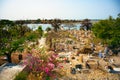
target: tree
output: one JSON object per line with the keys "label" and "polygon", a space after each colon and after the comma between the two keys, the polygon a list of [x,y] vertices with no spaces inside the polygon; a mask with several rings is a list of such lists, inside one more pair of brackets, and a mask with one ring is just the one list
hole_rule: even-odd
{"label": "tree", "polygon": [[[0,23],[0,54],[3,54],[7,56],[8,62],[12,63],[10,62],[12,62],[11,59],[11,54],[17,50],[22,51],[24,49],[24,45],[27,40],[28,42],[28,39],[25,34],[28,33],[32,32],[31,31],[27,26],[18,25],[14,24],[13,26],[13,22],[8,20],[1,20]],[[29,34],[28,36],[30,36]]]}
{"label": "tree", "polygon": [[51,31],[51,29],[52,28],[48,27],[46,29],[47,32]]}
{"label": "tree", "polygon": [[0,20],[0,26],[12,26],[16,24],[12,21],[8,20]]}
{"label": "tree", "polygon": [[120,17],[118,17],[115,19],[113,19],[110,15],[109,19],[99,21],[99,22],[93,25],[92,30],[96,37],[102,39],[104,43],[108,44],[109,45],[115,46],[116,47],[120,46],[120,40],[119,42],[120,38],[120,30],[119,32],[120,28]]}
{"label": "tree", "polygon": [[41,19],[37,19],[36,22],[37,23],[41,23]]}
{"label": "tree", "polygon": [[37,30],[39,32],[40,38],[43,34],[42,26],[39,26]]}
{"label": "tree", "polygon": [[31,33],[26,33],[25,36],[28,41],[30,41],[35,42],[39,36],[39,33],[38,33],[34,31],[29,32]]}
{"label": "tree", "polygon": [[54,19],[51,23],[52,27],[53,27],[55,32],[59,31],[57,30],[61,28],[59,27],[61,24],[61,20],[59,19]]}
{"label": "tree", "polygon": [[90,30],[92,26],[92,24],[89,19],[84,19],[82,22],[82,27],[84,27],[85,28],[86,26],[86,30]]}
{"label": "tree", "polygon": [[13,26],[6,24],[7,25],[3,24],[5,25],[1,24],[4,25],[2,27],[0,26],[1,27],[0,30],[0,52],[1,54],[5,54],[7,56],[8,62],[12,63],[11,62],[11,56],[12,52],[16,51],[21,45],[22,43],[23,45],[24,39],[25,38],[20,38],[18,32],[20,32],[15,29],[17,28],[13,28],[16,26]]}

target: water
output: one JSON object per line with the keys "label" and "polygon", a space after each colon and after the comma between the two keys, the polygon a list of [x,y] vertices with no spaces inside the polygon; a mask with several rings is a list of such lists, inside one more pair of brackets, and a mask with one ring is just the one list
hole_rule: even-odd
{"label": "water", "polygon": [[[82,25],[78,23],[74,23],[74,27],[72,27],[70,26],[71,27],[70,30],[71,29],[79,30],[81,26]],[[64,29],[67,30],[69,29],[69,27],[69,24],[68,26],[65,24],[60,25],[63,26]]]}
{"label": "water", "polygon": [[39,29],[38,28],[40,25],[44,31],[49,27],[52,28],[51,24],[27,24],[27,26],[33,30]]}
{"label": "water", "polygon": [[[27,24],[27,26],[33,30],[39,29],[38,28],[40,25],[44,31],[49,27],[53,29],[52,25],[50,24]],[[82,24],[76,23],[73,25],[75,26],[69,29],[74,29],[79,30],[81,25]],[[66,30],[70,28],[65,24],[61,24],[61,26]]]}

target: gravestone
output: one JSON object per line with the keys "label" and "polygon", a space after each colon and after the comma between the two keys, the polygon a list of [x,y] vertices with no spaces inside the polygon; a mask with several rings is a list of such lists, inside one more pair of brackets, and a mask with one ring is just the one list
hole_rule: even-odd
{"label": "gravestone", "polygon": [[75,65],[76,70],[77,68],[82,69],[82,65],[80,64],[76,64],[78,65]]}
{"label": "gravestone", "polygon": [[22,54],[19,54],[18,57],[20,61],[23,59]]}
{"label": "gravestone", "polygon": [[76,74],[76,72],[75,68],[71,68],[70,71],[71,74]]}

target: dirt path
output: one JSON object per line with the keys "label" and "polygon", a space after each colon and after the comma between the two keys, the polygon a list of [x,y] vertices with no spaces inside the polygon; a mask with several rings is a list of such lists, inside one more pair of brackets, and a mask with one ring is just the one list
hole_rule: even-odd
{"label": "dirt path", "polygon": [[[10,63],[6,63],[5,65],[1,66],[0,67],[0,80],[14,80],[15,76],[22,71],[25,67],[26,66],[17,65]],[[39,39],[39,48],[45,47],[46,46],[45,41],[46,43],[46,38],[43,38]]]}
{"label": "dirt path", "polygon": [[43,38],[39,39],[39,48],[45,47],[46,45],[45,46],[46,38],[41,37]]}
{"label": "dirt path", "polygon": [[15,76],[16,75],[20,72],[25,68],[25,66],[12,64],[11,63],[7,63],[6,65],[0,67],[0,80],[14,80]]}

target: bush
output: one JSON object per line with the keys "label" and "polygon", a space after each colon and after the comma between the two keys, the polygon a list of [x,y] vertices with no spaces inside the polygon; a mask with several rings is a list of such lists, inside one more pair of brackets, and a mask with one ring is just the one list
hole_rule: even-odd
{"label": "bush", "polygon": [[26,72],[22,72],[20,73],[16,76],[14,80],[27,80],[28,73]]}
{"label": "bush", "polygon": [[47,37],[48,35],[48,33],[44,33],[43,36],[43,37]]}
{"label": "bush", "polygon": [[48,80],[49,78],[48,77],[52,78],[55,77],[56,73],[55,73],[54,69],[57,68],[61,69],[62,68],[60,64],[61,62],[56,58],[58,58],[58,54],[57,54],[53,52],[47,52],[49,53],[44,52],[44,48],[40,50],[36,49],[33,49],[31,50],[26,58],[26,60],[24,60],[24,65],[27,65],[30,72],[35,76],[38,74],[40,75],[37,75],[43,79],[43,80],[47,77]]}

